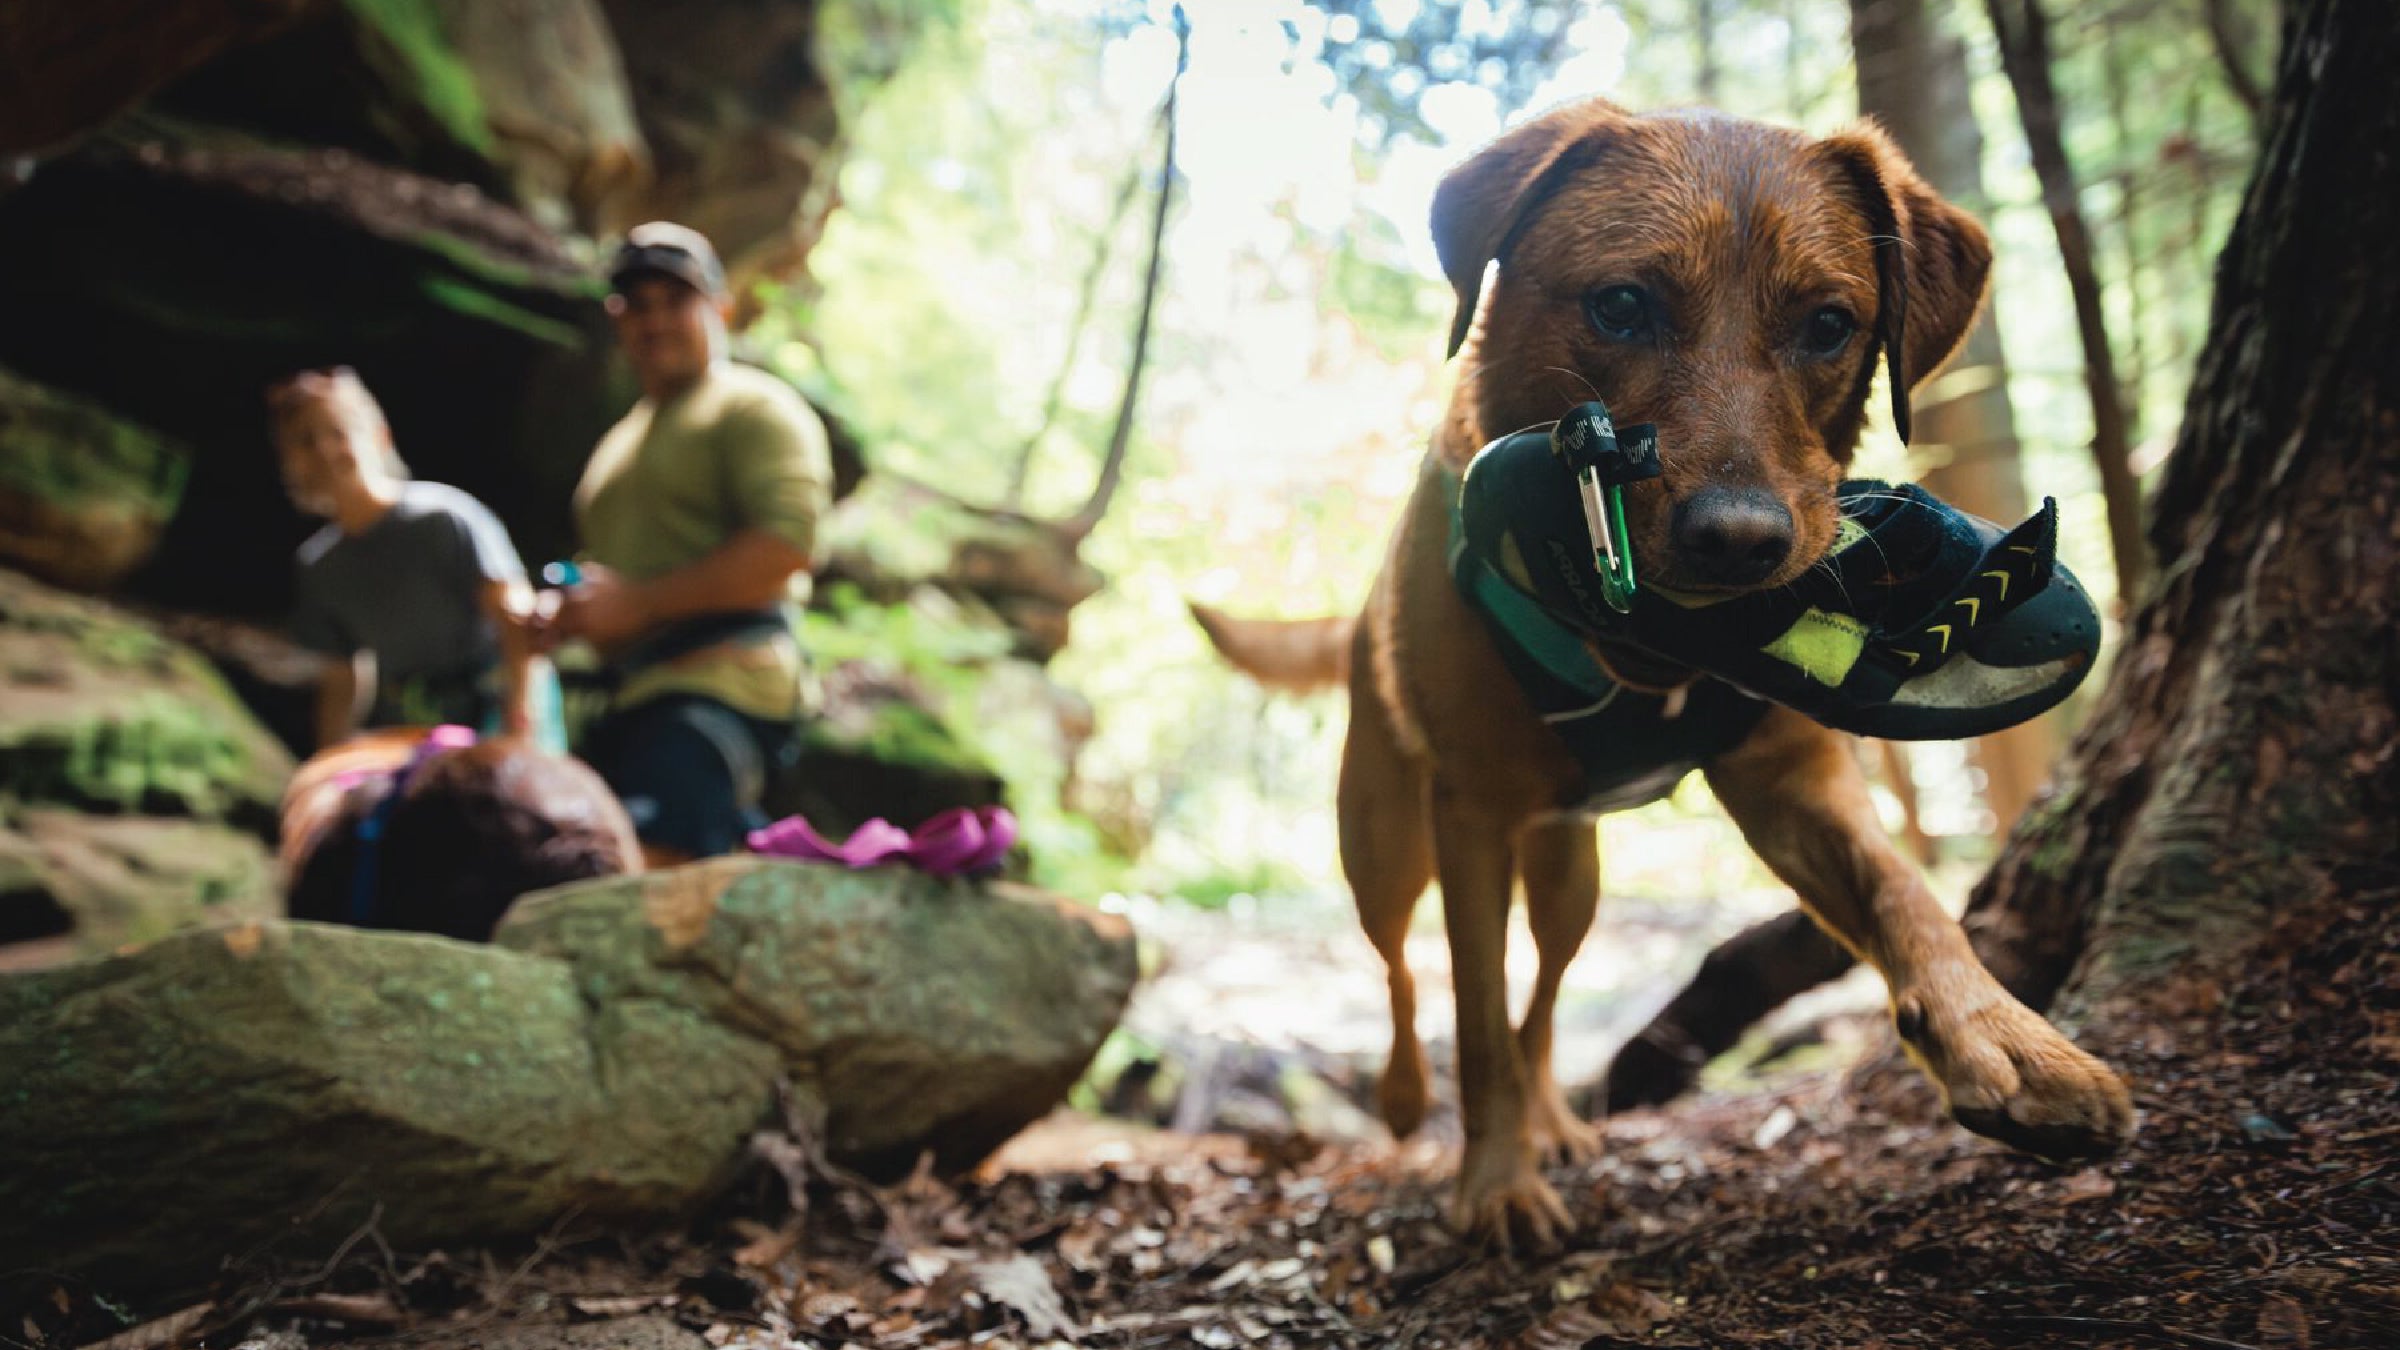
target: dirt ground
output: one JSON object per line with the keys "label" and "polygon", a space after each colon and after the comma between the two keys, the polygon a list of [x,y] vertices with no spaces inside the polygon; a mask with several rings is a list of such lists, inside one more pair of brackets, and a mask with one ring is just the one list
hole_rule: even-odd
{"label": "dirt ground", "polygon": [[2294,917],[2215,1005],[2160,1021],[2136,1044],[2105,1047],[2136,1086],[2144,1130],[2124,1157],[2072,1170],[2003,1152],[1948,1125],[1917,1077],[1877,1061],[1610,1120],[1601,1161],[1551,1173],[1581,1225],[1567,1252],[1515,1256],[1467,1249],[1440,1223],[1449,1145],[1320,1140],[1299,1133],[1179,1134],[1062,1112],[968,1181],[872,1188],[822,1165],[802,1138],[767,1137],[756,1176],[724,1210],[680,1232],[639,1238],[563,1229],[515,1251],[388,1252],[370,1229],[334,1263],[229,1271],[215,1299],[132,1329],[91,1291],[52,1287],[0,1335],[0,1346],[450,1347],[507,1350],[746,1347],[1173,1346],[1807,1347],[2170,1346],[2299,1350],[2400,1345],[2400,898],[2376,894]]}

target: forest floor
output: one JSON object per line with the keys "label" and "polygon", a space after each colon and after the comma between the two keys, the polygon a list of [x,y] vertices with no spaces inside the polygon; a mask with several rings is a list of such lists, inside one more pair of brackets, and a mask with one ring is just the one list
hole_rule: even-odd
{"label": "forest floor", "polygon": [[544,1350],[988,1346],[1792,1347],[2172,1346],[2298,1350],[2400,1345],[2400,897],[2377,894],[2290,916],[2237,984],[2105,1051],[2135,1086],[2143,1133],[2123,1157],[2069,1170],[2000,1150],[1949,1125],[1920,1079],[1870,1055],[1849,1071],[1823,1068],[1609,1120],[1599,1161],[1550,1171],[1579,1225],[1565,1252],[1507,1255],[1466,1247],[1441,1222],[1453,1142],[1321,1137],[1287,1128],[1183,1133],[1066,1111],[1034,1128],[972,1178],[872,1187],[820,1162],[806,1137],[782,1137],[735,1202],[684,1231],[639,1239],[563,1229],[515,1251],[392,1253],[367,1231],[332,1265],[231,1271],[213,1301],[107,1339],[90,1334],[100,1310],[66,1289],[0,1345],[217,1346]]}

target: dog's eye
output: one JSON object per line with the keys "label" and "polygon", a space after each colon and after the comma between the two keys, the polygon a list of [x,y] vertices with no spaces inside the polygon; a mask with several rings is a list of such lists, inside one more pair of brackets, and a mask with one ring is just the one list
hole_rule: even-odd
{"label": "dog's eye", "polygon": [[1858,328],[1857,322],[1846,310],[1828,305],[1816,310],[1803,322],[1799,342],[1802,353],[1808,357],[1823,358],[1838,354],[1846,347]]}
{"label": "dog's eye", "polygon": [[1649,297],[1640,287],[1620,285],[1602,288],[1587,295],[1585,305],[1588,318],[1598,332],[1611,340],[1629,342],[1645,340],[1653,330]]}

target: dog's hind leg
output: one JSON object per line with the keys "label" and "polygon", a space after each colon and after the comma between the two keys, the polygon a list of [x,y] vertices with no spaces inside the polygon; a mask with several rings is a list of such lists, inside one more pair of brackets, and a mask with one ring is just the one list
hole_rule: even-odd
{"label": "dog's hind leg", "polygon": [[1539,956],[1538,974],[1517,1037],[1524,1067],[1528,1134],[1538,1150],[1579,1162],[1597,1150],[1597,1133],[1570,1108],[1553,1074],[1554,1009],[1563,975],[1585,939],[1596,912],[1599,879],[1595,824],[1585,817],[1565,816],[1532,823],[1519,839],[1519,871],[1526,898],[1529,924]]}
{"label": "dog's hind leg", "polygon": [[1794,996],[1837,978],[1854,967],[1856,959],[1804,911],[1795,910],[1752,926],[1711,950],[1688,985],[1635,1037],[1617,1052],[1596,1095],[1608,1114],[1663,1103],[1689,1088],[1709,1060],[1731,1048],[1749,1028]]}
{"label": "dog's hind leg", "polygon": [[1341,860],[1366,934],[1387,967],[1393,1030],[1391,1052],[1376,1093],[1380,1114],[1395,1136],[1406,1137],[1424,1121],[1429,1099],[1428,1071],[1416,1027],[1416,992],[1404,949],[1411,918],[1434,870],[1427,813],[1427,782],[1423,766],[1401,751],[1381,702],[1370,688],[1353,690],[1351,723],[1343,751],[1337,801]]}

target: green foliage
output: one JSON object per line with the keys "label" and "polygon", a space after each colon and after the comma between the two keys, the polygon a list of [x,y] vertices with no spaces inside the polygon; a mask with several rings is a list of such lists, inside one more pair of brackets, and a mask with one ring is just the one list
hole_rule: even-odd
{"label": "green foliage", "polygon": [[824,661],[868,660],[890,663],[922,679],[937,692],[964,693],[973,689],[973,668],[1007,654],[1010,639],[1003,629],[969,623],[958,612],[938,613],[914,604],[880,604],[867,600],[855,586],[845,583],[832,586],[819,605],[803,615],[801,633],[809,651]]}

